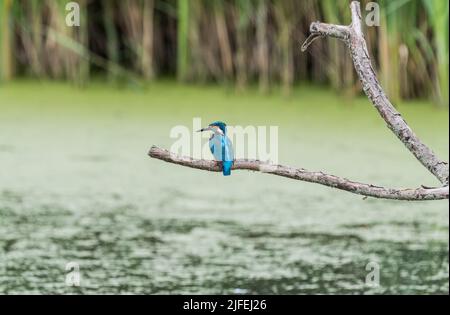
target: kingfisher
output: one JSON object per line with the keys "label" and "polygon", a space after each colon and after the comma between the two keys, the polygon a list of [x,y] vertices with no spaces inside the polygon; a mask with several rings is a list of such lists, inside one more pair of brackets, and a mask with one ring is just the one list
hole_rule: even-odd
{"label": "kingfisher", "polygon": [[198,130],[198,132],[208,131],[212,131],[213,133],[209,140],[209,146],[210,150],[213,155],[215,160],[222,162],[222,171],[224,176],[228,176],[231,175],[231,169],[233,165],[234,161],[234,155],[233,146],[231,140],[227,136],[227,127],[225,123],[220,121],[216,121],[208,125],[208,127]]}

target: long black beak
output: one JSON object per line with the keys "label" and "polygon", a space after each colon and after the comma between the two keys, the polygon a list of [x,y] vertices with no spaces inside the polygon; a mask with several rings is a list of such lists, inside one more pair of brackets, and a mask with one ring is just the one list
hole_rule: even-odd
{"label": "long black beak", "polygon": [[201,132],[205,131],[205,128],[201,128],[203,129],[197,130],[197,132]]}

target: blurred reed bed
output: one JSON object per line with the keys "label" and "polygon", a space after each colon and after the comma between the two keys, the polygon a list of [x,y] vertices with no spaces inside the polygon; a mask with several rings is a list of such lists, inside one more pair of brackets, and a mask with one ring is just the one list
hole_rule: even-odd
{"label": "blurred reed bed", "polygon": [[[289,96],[294,85],[299,82],[311,81],[320,84],[327,84],[346,95],[353,96],[360,91],[351,60],[343,44],[334,40],[317,41],[307,54],[301,54],[299,47],[307,34],[310,22],[317,20],[345,24],[350,22],[348,1],[321,0],[133,0],[78,0],[81,10],[81,27],[65,26],[65,0],[0,0],[0,49],[1,65],[0,72],[2,80],[9,80],[17,76],[29,76],[40,78],[65,79],[80,85],[87,82],[91,76],[102,76],[110,81],[131,80],[147,81],[169,76],[185,82],[214,82],[234,87],[240,91],[255,83],[262,93],[268,93],[275,87],[281,87],[282,95]],[[367,28],[367,41],[376,67],[386,91],[393,100],[416,98],[431,98],[437,104],[448,105],[448,0],[379,0],[381,26]],[[368,2],[362,1],[363,15]]]}
{"label": "blurred reed bed", "polygon": [[13,38],[11,22],[12,4],[12,0],[0,0],[0,80],[8,80],[12,78],[14,69],[12,68],[14,64],[12,48],[14,47],[12,36]]}

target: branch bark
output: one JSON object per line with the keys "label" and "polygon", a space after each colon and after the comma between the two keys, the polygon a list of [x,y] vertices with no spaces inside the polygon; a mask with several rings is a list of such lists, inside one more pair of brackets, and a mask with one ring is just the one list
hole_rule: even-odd
{"label": "branch bark", "polygon": [[[239,159],[234,161],[233,170],[247,170],[265,173],[318,184],[350,192],[369,197],[412,201],[449,199],[449,190],[448,186],[435,188],[422,187],[414,189],[398,189],[386,188],[369,184],[361,183],[321,172],[310,171],[303,169],[299,169],[287,166],[269,164],[258,160],[247,160]],[[214,161],[181,156],[153,145],[148,154],[150,157],[187,167],[214,172],[220,172],[222,168],[221,164]]]}
{"label": "branch bark", "polygon": [[[256,171],[303,181],[319,184],[369,197],[412,201],[449,199],[449,170],[448,163],[440,159],[419,139],[399,113],[390,102],[377,79],[375,72],[372,67],[361,25],[360,3],[354,0],[351,4],[352,22],[350,26],[337,25],[318,22],[313,22],[310,27],[310,34],[302,46],[304,52],[315,39],[326,37],[332,37],[342,40],[350,50],[351,56],[357,73],[362,84],[363,90],[386,123],[388,127],[403,143],[407,148],[444,186],[433,188],[421,186],[415,189],[399,189],[387,188],[353,181],[340,177],[321,172],[317,172],[285,166],[269,164],[258,160],[235,160],[232,170],[245,170]],[[222,168],[221,164],[215,161],[196,159],[180,156],[163,149],[153,146],[148,153],[150,157],[187,167],[214,172],[220,172]]]}
{"label": "branch bark", "polygon": [[342,40],[348,47],[357,73],[365,93],[386,123],[388,127],[403,143],[412,154],[444,185],[448,185],[449,181],[449,163],[439,159],[428,146],[423,143],[411,129],[398,111],[393,106],[384,92],[373,70],[363,32],[362,31],[360,5],[359,1],[353,1],[350,6],[351,10],[352,21],[351,25],[346,26],[314,22],[310,25],[310,35],[306,40],[302,46],[302,51],[306,50],[316,38],[331,37]]}

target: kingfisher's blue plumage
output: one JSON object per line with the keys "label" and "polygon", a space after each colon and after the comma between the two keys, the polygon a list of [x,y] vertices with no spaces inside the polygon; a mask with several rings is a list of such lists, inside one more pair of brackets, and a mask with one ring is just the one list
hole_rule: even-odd
{"label": "kingfisher's blue plumage", "polygon": [[200,131],[206,131],[208,130],[213,131],[213,135],[209,138],[209,146],[215,160],[222,162],[222,171],[224,176],[227,176],[231,174],[231,169],[234,162],[234,157],[233,146],[231,140],[227,136],[226,124],[220,121],[217,121],[212,123],[206,128],[201,129]]}

